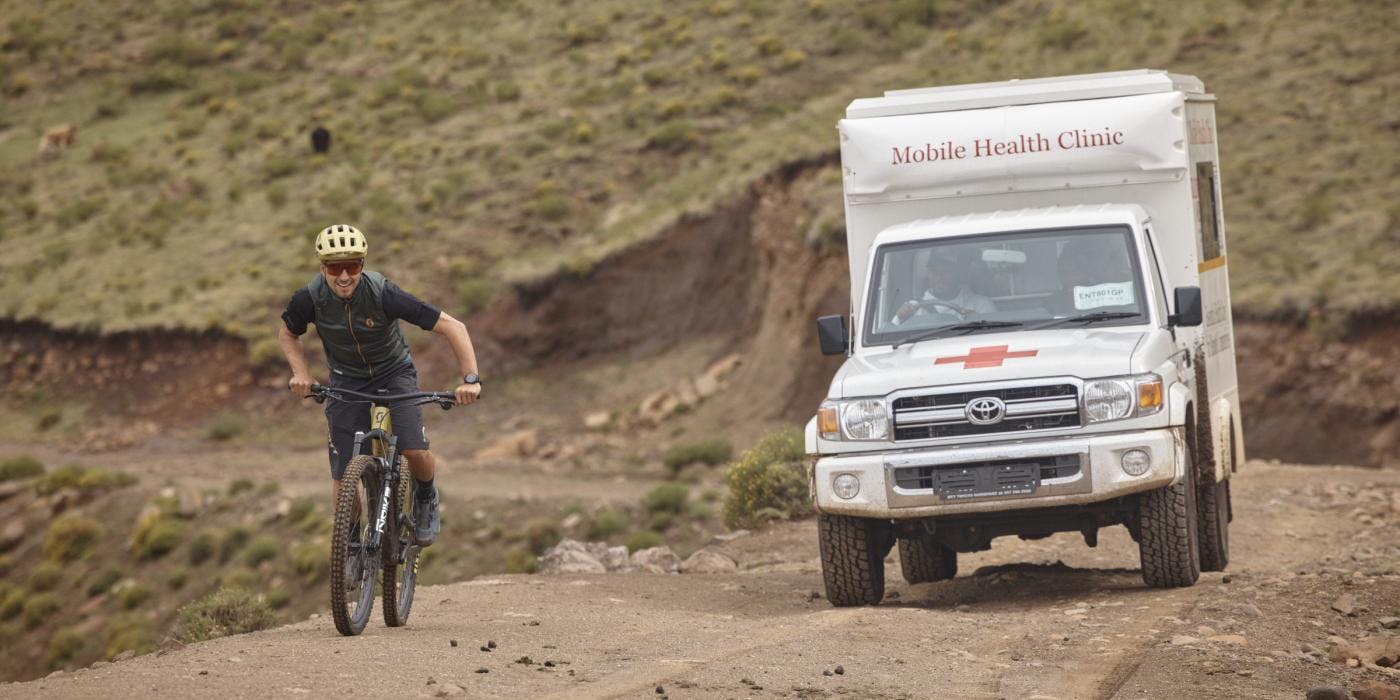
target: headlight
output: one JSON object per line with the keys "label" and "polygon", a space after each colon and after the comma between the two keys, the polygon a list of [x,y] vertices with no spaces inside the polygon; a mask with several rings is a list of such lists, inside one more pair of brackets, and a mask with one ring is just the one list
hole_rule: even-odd
{"label": "headlight", "polygon": [[1123,453],[1120,459],[1120,465],[1124,472],[1132,476],[1140,476],[1146,473],[1151,465],[1150,455],[1144,449],[1131,449]]}
{"label": "headlight", "polygon": [[889,419],[883,401],[875,399],[864,399],[844,403],[841,412],[841,422],[846,437],[855,440],[882,440],[887,438],[889,431]]}
{"label": "headlight", "polygon": [[1154,373],[1135,376],[1088,381],[1084,387],[1084,403],[1087,422],[1094,423],[1154,414],[1162,409],[1164,396],[1161,377]]}
{"label": "headlight", "polygon": [[855,475],[848,473],[844,473],[836,476],[833,481],[833,490],[836,496],[844,500],[849,500],[858,495],[860,488],[860,481]]}

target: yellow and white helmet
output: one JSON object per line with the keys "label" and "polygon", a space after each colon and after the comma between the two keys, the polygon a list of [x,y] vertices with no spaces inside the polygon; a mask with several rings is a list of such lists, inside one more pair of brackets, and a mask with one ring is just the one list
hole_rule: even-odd
{"label": "yellow and white helmet", "polygon": [[318,257],[321,261],[363,258],[367,253],[367,242],[363,234],[351,225],[337,224],[326,227],[318,235],[316,241],[316,249]]}

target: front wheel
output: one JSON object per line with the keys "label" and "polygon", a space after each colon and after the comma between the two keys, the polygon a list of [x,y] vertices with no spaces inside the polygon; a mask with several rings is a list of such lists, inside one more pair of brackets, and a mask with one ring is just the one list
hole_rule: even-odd
{"label": "front wheel", "polygon": [[878,604],[883,598],[885,586],[884,558],[894,543],[889,523],[871,519],[837,515],[818,514],[818,537],[824,583],[828,600],[837,607],[843,607]]}
{"label": "front wheel", "polygon": [[1150,586],[1159,588],[1190,587],[1198,580],[1201,569],[1198,546],[1199,535],[1194,465],[1188,453],[1185,476],[1180,483],[1146,492],[1138,496],[1138,539],[1143,579]]}
{"label": "front wheel", "polygon": [[393,524],[385,529],[383,553],[382,606],[386,626],[395,627],[406,625],[414,596],[419,557],[421,547],[416,544],[414,523],[411,509],[415,501],[413,492],[416,488],[405,461],[400,458],[399,475],[394,498],[390,505],[386,522]]}
{"label": "front wheel", "polygon": [[330,558],[330,589],[332,614],[337,630],[344,636],[358,635],[366,626],[372,610],[376,575],[379,568],[379,550],[369,552],[364,545],[371,531],[369,514],[377,513],[380,496],[378,468],[371,457],[362,455],[351,460],[343,474],[333,522]]}

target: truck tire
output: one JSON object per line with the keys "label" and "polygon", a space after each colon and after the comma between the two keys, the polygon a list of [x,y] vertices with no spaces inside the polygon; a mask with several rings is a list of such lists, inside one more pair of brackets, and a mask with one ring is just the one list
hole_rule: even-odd
{"label": "truck tire", "polygon": [[1228,532],[1229,514],[1229,481],[1225,480],[1218,483],[1200,487],[1197,491],[1198,496],[1200,548],[1199,555],[1201,571],[1223,571],[1227,567],[1229,558]]}
{"label": "truck tire", "polygon": [[1199,537],[1194,464],[1187,463],[1182,483],[1146,492],[1138,496],[1139,546],[1143,580],[1150,586],[1159,588],[1188,587],[1197,581],[1201,569],[1198,546]]}
{"label": "truck tire", "polygon": [[892,544],[889,524],[877,520],[838,515],[818,514],[818,537],[823,576],[827,599],[835,606],[842,607],[878,604],[882,600],[885,587],[884,558]]}
{"label": "truck tire", "polygon": [[935,541],[929,536],[914,538],[900,538],[898,542],[899,555],[903,577],[910,584],[916,584],[951,579],[955,577],[957,572],[957,552]]}

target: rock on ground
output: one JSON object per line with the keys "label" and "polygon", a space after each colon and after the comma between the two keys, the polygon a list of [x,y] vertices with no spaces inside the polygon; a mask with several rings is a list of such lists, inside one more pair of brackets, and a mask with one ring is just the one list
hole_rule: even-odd
{"label": "rock on ground", "polygon": [[698,573],[702,574],[711,573],[729,573],[737,571],[737,564],[734,559],[722,553],[710,548],[702,548],[694,553],[680,564],[680,573]]}
{"label": "rock on ground", "polygon": [[659,546],[632,552],[630,564],[640,571],[648,573],[677,573],[680,568],[680,559],[668,546]]}

